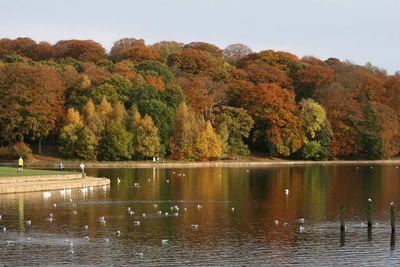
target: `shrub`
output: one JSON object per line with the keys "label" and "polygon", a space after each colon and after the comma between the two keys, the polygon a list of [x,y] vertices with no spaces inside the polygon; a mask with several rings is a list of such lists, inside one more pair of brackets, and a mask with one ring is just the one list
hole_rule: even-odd
{"label": "shrub", "polygon": [[12,145],[5,147],[0,147],[0,159],[7,160],[13,160],[17,159],[21,156],[22,156],[24,160],[29,160],[32,156],[32,151],[30,147],[26,144],[23,142],[19,142]]}

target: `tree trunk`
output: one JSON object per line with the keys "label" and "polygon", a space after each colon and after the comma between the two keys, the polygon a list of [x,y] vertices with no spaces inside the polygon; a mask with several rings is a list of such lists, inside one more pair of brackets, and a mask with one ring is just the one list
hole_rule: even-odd
{"label": "tree trunk", "polygon": [[42,140],[43,139],[39,138],[38,143],[38,154],[42,154]]}

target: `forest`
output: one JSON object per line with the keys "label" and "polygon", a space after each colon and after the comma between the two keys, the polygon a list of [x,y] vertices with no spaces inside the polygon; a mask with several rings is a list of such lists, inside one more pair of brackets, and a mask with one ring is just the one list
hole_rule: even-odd
{"label": "forest", "polygon": [[143,39],[127,38],[116,41],[110,51],[93,40],[61,40],[54,44],[23,38],[12,39],[2,38],[0,42],[0,159],[10,159],[20,155],[29,156],[33,145],[54,146],[62,158],[109,161],[140,160],[156,157],[180,160],[208,160],[244,158],[252,154],[289,159],[323,160],[340,159],[380,159],[398,156],[400,149],[399,120],[400,102],[400,72],[390,76],[385,70],[369,64],[362,66],[332,57],[324,60],[309,56],[301,58],[285,51],[263,50],[255,53],[245,44],[232,44],[223,49],[205,42],[180,43],[173,41],[162,41],[148,46]]}

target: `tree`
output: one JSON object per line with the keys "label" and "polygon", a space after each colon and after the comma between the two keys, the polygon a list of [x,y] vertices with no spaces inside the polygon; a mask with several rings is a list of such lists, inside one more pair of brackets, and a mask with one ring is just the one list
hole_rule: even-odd
{"label": "tree", "polygon": [[304,133],[302,127],[302,121],[292,92],[282,88],[275,84],[258,84],[254,89],[244,90],[241,91],[241,100],[244,106],[255,121],[255,126],[252,136],[253,142],[267,150],[272,155],[276,154],[284,156],[288,156],[301,148],[304,143]]}
{"label": "tree", "polygon": [[146,158],[155,156],[159,155],[161,148],[160,143],[160,139],[158,134],[158,130],[150,116],[146,115],[142,118],[142,117],[135,107],[132,111],[132,117],[130,123],[130,128],[133,134],[133,143],[135,154],[137,158]]}
{"label": "tree", "polygon": [[71,157],[76,157],[76,143],[80,136],[78,132],[83,127],[83,123],[80,116],[79,112],[72,108],[69,108],[67,113],[65,122],[65,126],[61,129],[59,138],[60,142],[60,151],[63,155]]}
{"label": "tree", "polygon": [[40,140],[48,136],[50,132],[55,131],[58,120],[63,113],[63,96],[65,88],[63,84],[60,76],[55,70],[42,66],[32,66],[19,63],[11,63],[4,66],[0,71],[0,129],[1,143],[6,144],[12,143],[19,140]]}
{"label": "tree", "polygon": [[304,99],[300,101],[299,106],[300,106],[301,114],[304,124],[305,130],[309,138],[313,139],[316,135],[316,131],[317,133],[327,121],[326,113],[324,108],[312,99],[308,98],[309,99]]}
{"label": "tree", "polygon": [[173,41],[163,41],[156,43],[151,46],[153,48],[158,52],[163,59],[165,61],[166,61],[169,55],[175,52],[178,52],[183,49],[183,44]]}
{"label": "tree", "polygon": [[239,60],[251,53],[252,53],[252,50],[246,45],[238,43],[234,44],[232,44],[227,46],[223,51],[223,53],[225,57],[231,64],[236,65]]}
{"label": "tree", "polygon": [[174,77],[172,72],[169,70],[168,66],[163,63],[156,61],[146,60],[139,64],[135,67],[138,73],[140,73],[144,76],[151,75],[153,75],[160,78],[165,84],[169,84],[174,81]]}
{"label": "tree", "polygon": [[210,122],[206,122],[203,128],[200,133],[199,138],[195,142],[195,155],[196,159],[204,160],[207,159],[218,159],[222,154],[222,145],[221,141],[218,136],[215,132]]}
{"label": "tree", "polygon": [[199,120],[196,116],[194,112],[183,102],[177,109],[176,113],[176,117],[173,128],[172,135],[169,141],[169,149],[171,157],[175,159],[195,159],[195,144],[200,135],[200,130],[203,124]]}
{"label": "tree", "polygon": [[55,51],[54,52],[56,58],[60,58],[71,57],[83,61],[89,61],[96,62],[100,60],[105,58],[105,50],[100,44],[95,42],[91,40],[63,40],[57,42],[54,46]]}
{"label": "tree", "polygon": [[99,153],[98,158],[101,160],[128,160],[132,158],[133,152],[132,138],[133,138],[132,134],[127,131],[121,123],[117,122],[110,122],[106,127],[103,133],[99,148]]}
{"label": "tree", "polygon": [[140,46],[144,47],[146,42],[142,39],[130,38],[123,38],[113,43],[114,44],[112,48],[111,47],[110,55],[113,61],[116,62],[120,61],[122,58],[123,53],[133,46]]}
{"label": "tree", "polygon": [[160,56],[156,50],[152,48],[144,46],[132,46],[126,50],[121,54],[121,58],[123,59],[127,59],[131,61],[135,64],[138,64],[146,60],[161,61],[162,61],[161,57]]}
{"label": "tree", "polygon": [[172,127],[175,117],[175,113],[173,109],[169,107],[164,103],[159,100],[151,99],[152,100],[147,100],[139,103],[139,110],[141,114],[146,114],[150,116],[153,120],[155,125],[159,131],[160,139],[162,146],[162,153],[164,153],[168,145],[168,140],[171,134]]}
{"label": "tree", "polygon": [[227,106],[223,106],[220,112],[214,116],[214,125],[216,125],[217,132],[220,134],[222,140],[226,140],[226,143],[223,152],[225,154],[233,156],[245,156],[249,155],[249,151],[248,146],[244,143],[243,139],[248,138],[254,123],[253,120],[246,110],[242,108],[236,108]]}

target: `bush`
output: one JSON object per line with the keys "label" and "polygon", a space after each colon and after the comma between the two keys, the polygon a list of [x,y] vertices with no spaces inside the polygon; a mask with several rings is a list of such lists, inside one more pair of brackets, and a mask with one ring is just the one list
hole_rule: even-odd
{"label": "bush", "polygon": [[24,142],[20,142],[6,147],[0,147],[0,159],[7,160],[15,160],[22,156],[24,160],[29,160],[32,156],[32,151],[30,147],[26,144]]}

